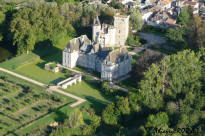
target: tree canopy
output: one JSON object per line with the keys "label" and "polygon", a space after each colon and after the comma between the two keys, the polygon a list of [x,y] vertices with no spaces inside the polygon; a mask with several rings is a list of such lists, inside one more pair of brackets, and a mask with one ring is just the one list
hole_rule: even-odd
{"label": "tree canopy", "polygon": [[128,97],[117,99],[117,101],[112,104],[108,105],[104,110],[102,117],[104,123],[109,125],[118,126],[119,133],[122,133],[119,125],[126,129],[126,125],[134,121],[138,121],[143,120],[143,124],[141,121],[141,126],[137,126],[137,132],[143,135],[152,135],[155,128],[164,130],[168,130],[172,131],[181,128],[199,128],[200,132],[204,129],[203,123],[205,122],[204,117],[205,97],[204,93],[205,83],[205,68],[204,70],[205,62],[205,49],[200,49],[200,51],[196,52],[189,50],[185,50],[173,55],[166,57],[156,64],[152,64],[144,74],[143,78],[139,84],[139,88],[137,92],[130,92]]}
{"label": "tree canopy", "polygon": [[13,44],[18,47],[18,54],[24,53],[24,52],[33,50],[36,43],[42,41],[46,40],[50,40],[53,44],[57,44],[58,40],[62,37],[68,36],[72,36],[75,34],[75,30],[73,28],[69,23],[60,13],[58,9],[58,8],[46,6],[46,5],[40,6],[42,7],[25,8],[14,14],[13,20],[11,22],[10,28],[12,36],[13,36]]}
{"label": "tree canopy", "polygon": [[144,23],[143,19],[142,18],[142,14],[141,14],[139,9],[135,8],[131,8],[129,12],[130,16],[130,20],[131,24],[132,25],[134,30],[138,30],[137,31],[141,29]]}

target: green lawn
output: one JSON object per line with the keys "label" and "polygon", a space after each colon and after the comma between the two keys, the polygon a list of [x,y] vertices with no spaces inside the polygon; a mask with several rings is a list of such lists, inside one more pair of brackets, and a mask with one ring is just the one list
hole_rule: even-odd
{"label": "green lawn", "polygon": [[37,46],[39,47],[34,50],[35,51],[28,53],[30,54],[23,54],[20,56],[15,57],[11,59],[0,64],[0,67],[2,67],[18,73],[31,78],[35,80],[39,81],[46,84],[55,84],[60,81],[66,78],[64,74],[60,72],[56,73],[50,72],[45,70],[44,67],[46,63],[51,62],[56,62],[61,63],[62,57],[62,51],[65,47],[67,43],[71,38],[69,37],[65,37],[67,38],[62,38],[59,42],[59,44],[55,46],[51,46],[45,45],[47,43],[43,43]]}
{"label": "green lawn", "polygon": [[48,84],[55,84],[62,80],[66,78],[64,74],[60,72],[56,73],[50,72],[44,69],[44,64],[45,66],[46,62],[42,60],[37,60],[29,64],[27,64],[21,67],[16,69],[16,71],[17,71],[28,77],[30,77],[43,83]]}
{"label": "green lawn", "polygon": [[95,101],[105,104],[110,103],[112,101],[111,98],[108,97],[103,94],[100,90],[100,84],[98,83],[90,83],[83,81],[79,83],[77,83],[77,84],[67,88],[66,90],[65,88],[65,91],[81,97],[87,99],[89,101]]}
{"label": "green lawn", "polygon": [[33,79],[41,82],[47,84],[55,84],[60,81],[66,78],[64,74],[60,72],[56,73],[50,72],[44,69],[44,67],[47,62],[39,57],[39,56],[33,53],[29,53],[31,54],[24,54],[20,56],[14,58],[8,61],[6,61],[0,64],[0,67],[2,67],[18,73],[23,75],[27,77],[29,77]]}
{"label": "green lawn", "polygon": [[87,70],[87,69],[80,67],[75,67],[72,69],[82,72],[86,72]]}
{"label": "green lawn", "polygon": [[1,67],[11,70],[15,70],[15,69],[24,65],[32,62],[36,60],[39,60],[40,58],[39,56],[33,53],[28,53],[30,54],[23,54],[20,56],[15,57],[9,60],[5,61],[2,63],[0,63],[0,67]]}
{"label": "green lawn", "polygon": [[131,91],[136,91],[137,90],[137,86],[136,79],[135,80],[134,76],[130,75],[132,76],[130,77],[129,78],[122,81],[118,83],[117,84],[122,87],[125,88],[126,88]]}

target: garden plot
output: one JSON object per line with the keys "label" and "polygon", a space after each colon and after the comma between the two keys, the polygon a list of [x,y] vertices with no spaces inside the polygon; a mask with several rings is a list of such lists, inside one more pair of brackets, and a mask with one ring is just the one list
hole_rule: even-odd
{"label": "garden plot", "polygon": [[51,93],[50,94],[44,91],[44,88],[39,87],[22,80],[16,78],[11,76],[9,76],[1,72],[0,73],[0,135],[5,135],[10,134],[14,132],[18,129],[28,124],[33,121],[37,120],[48,113],[54,109],[66,104],[67,103],[73,102],[73,100],[62,96],[57,94]]}

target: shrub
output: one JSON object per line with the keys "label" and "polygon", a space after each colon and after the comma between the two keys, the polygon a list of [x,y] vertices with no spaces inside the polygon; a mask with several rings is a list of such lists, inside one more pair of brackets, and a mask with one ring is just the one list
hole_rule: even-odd
{"label": "shrub", "polygon": [[50,69],[53,70],[54,70],[57,65],[56,63],[52,63],[51,65],[50,63]]}
{"label": "shrub", "polygon": [[137,35],[130,34],[126,41],[126,45],[135,47],[140,46],[141,46],[140,39]]}
{"label": "shrub", "polygon": [[74,112],[71,113],[69,117],[68,122],[69,127],[74,128],[76,128],[83,125],[84,123],[82,112],[78,109],[75,109]]}

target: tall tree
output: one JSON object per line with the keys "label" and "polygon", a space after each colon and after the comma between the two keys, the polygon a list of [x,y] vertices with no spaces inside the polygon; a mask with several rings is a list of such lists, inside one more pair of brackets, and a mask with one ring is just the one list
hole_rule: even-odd
{"label": "tall tree", "polygon": [[189,47],[193,49],[198,49],[202,47],[205,47],[205,24],[201,17],[197,16],[195,16],[190,22],[188,26],[188,34],[187,39]]}
{"label": "tall tree", "polygon": [[0,11],[0,41],[2,41],[3,37],[3,33],[5,25],[5,20],[6,16],[4,12],[2,11]]}
{"label": "tall tree", "polygon": [[137,31],[141,29],[144,23],[143,19],[142,18],[142,14],[141,14],[139,9],[135,8],[131,8],[130,11],[130,20],[131,24],[133,27],[133,29],[137,30]]}
{"label": "tall tree", "polygon": [[76,33],[75,32],[74,28],[69,23],[60,13],[57,7],[50,7],[46,5],[42,5],[44,6],[29,8],[25,8],[16,13],[13,17],[13,19],[11,22],[10,28],[11,34],[14,38],[12,40],[14,45],[18,47],[18,51],[17,49],[18,54],[20,54],[26,52],[31,51],[34,49],[35,43],[46,40],[50,40],[51,41],[53,45],[57,44],[60,39],[67,36],[72,36]]}
{"label": "tall tree", "polygon": [[115,107],[114,103],[109,105],[104,109],[104,110],[102,114],[102,119],[106,124],[113,125],[117,125],[119,120],[120,113],[119,110],[115,109]]}
{"label": "tall tree", "polygon": [[177,23],[182,25],[183,26],[187,26],[189,22],[193,15],[193,12],[191,8],[189,6],[188,8],[184,8],[180,14],[177,18]]}
{"label": "tall tree", "polygon": [[152,108],[157,108],[163,107],[165,101],[166,95],[170,99],[174,99],[174,100],[178,99],[183,98],[184,95],[188,95],[188,92],[196,92],[201,89],[201,85],[202,85],[201,81],[202,75],[202,63],[200,59],[200,55],[198,54],[193,53],[195,52],[189,50],[185,50],[185,51],[178,53],[175,55],[168,56],[159,63],[161,64],[157,65],[153,64],[145,74],[145,80],[140,81],[140,89],[139,94],[143,96],[144,98],[144,103],[148,106]]}

